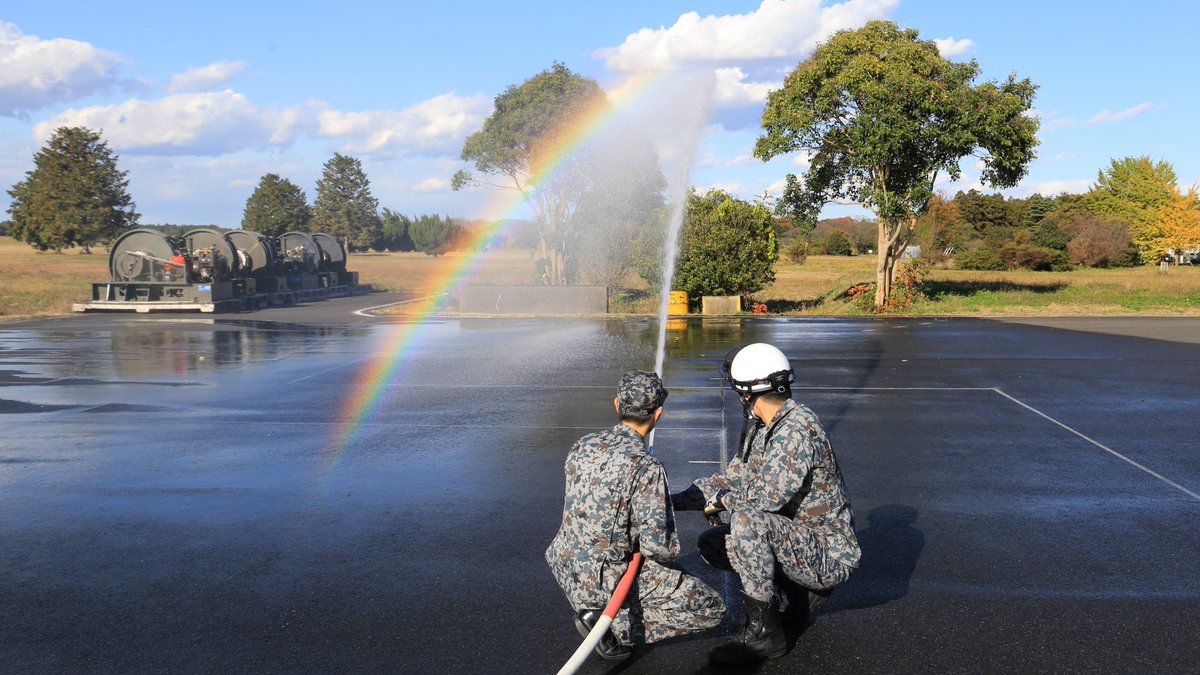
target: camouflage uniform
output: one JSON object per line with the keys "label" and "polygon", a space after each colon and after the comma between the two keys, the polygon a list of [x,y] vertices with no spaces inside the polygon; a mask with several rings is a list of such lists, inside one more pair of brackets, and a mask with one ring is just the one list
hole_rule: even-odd
{"label": "camouflage uniform", "polygon": [[720,498],[730,515],[725,547],[731,567],[739,574],[746,593],[756,599],[768,602],[773,595],[776,572],[811,590],[829,589],[847,579],[858,563],[861,554],[854,530],[852,513],[842,477],[830,445],[816,415],[808,408],[788,398],[768,425],[759,422],[747,438],[739,456],[733,459],[722,473],[694,482],[711,502],[721,490],[730,490]]}
{"label": "camouflage uniform", "polygon": [[[609,430],[583,437],[571,449],[565,463],[566,490],[561,528],[544,555],[550,568],[574,610],[605,607],[635,550],[643,554],[643,564],[624,607],[619,611],[610,629],[622,645],[648,643],[718,625],[726,610],[719,594],[696,578],[669,565],[680,551],[665,469],[659,460],[648,453],[642,435],[625,424],[618,424]],[[619,391],[622,413],[639,406],[626,406],[626,400],[644,394],[645,378],[626,376]],[[663,389],[660,398],[652,392],[640,407],[657,408],[665,394]]]}

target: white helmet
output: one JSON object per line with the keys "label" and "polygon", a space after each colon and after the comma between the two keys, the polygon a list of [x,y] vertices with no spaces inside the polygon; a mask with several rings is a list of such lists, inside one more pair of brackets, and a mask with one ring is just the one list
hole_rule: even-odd
{"label": "white helmet", "polygon": [[778,348],[766,343],[753,343],[738,350],[729,364],[728,371],[729,380],[734,390],[743,394],[754,394],[774,391],[780,393],[787,392],[796,378],[787,358]]}

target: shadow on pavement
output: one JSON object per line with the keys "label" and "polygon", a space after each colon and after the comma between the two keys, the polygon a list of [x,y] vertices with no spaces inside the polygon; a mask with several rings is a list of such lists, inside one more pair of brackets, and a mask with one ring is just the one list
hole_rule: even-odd
{"label": "shadow on pavement", "polygon": [[924,532],[914,526],[919,514],[917,510],[908,506],[893,504],[874,508],[868,515],[868,526],[857,533],[862,553],[859,567],[846,582],[838,587],[819,613],[827,613],[878,606],[903,597],[908,593],[910,580],[925,544]]}

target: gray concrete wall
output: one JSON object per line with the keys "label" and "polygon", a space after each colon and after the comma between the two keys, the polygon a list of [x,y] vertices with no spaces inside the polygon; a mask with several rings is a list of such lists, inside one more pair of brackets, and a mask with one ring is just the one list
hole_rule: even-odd
{"label": "gray concrete wall", "polygon": [[458,311],[469,314],[574,315],[604,314],[608,312],[606,288],[589,286],[469,286],[462,288]]}
{"label": "gray concrete wall", "polygon": [[702,296],[702,314],[707,315],[723,315],[736,314],[741,311],[741,300],[740,296]]}

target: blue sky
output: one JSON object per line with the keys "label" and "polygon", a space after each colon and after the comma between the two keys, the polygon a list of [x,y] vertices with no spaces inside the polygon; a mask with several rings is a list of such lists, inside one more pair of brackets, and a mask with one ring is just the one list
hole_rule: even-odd
{"label": "blue sky", "polygon": [[[1193,128],[1199,96],[1190,76],[1200,52],[1194,32],[1200,13],[1194,4],[1154,0],[1112,6],[1071,2],[970,3],[939,0],[624,1],[597,3],[530,2],[380,3],[355,1],[266,3],[185,0],[168,3],[90,2],[8,3],[0,11],[0,187],[22,181],[35,153],[58,125],[81,124],[100,130],[130,175],[130,190],[145,223],[239,225],[245,201],[262,175],[274,172],[298,184],[312,201],[322,165],[335,151],[361,158],[381,205],[407,214],[436,213],[468,218],[483,216],[494,194],[449,190],[464,138],[479,128],[497,94],[559,61],[611,88],[630,73],[665,67],[710,68],[717,72],[714,109],[695,155],[691,181],[697,188],[722,187],[744,198],[781,191],[785,174],[804,172],[803,157],[783,157],[766,164],[750,157],[765,94],[832,32],[884,17],[938,41],[948,59],[977,59],[986,79],[1002,79],[1012,71],[1041,85],[1034,107],[1042,120],[1038,158],[1012,196],[1085,191],[1112,158],[1146,155],[1172,163],[1184,187],[1200,181],[1200,142]],[[978,170],[968,158],[961,183],[941,185],[948,192],[978,186]],[[827,216],[854,211],[831,206]],[[8,193],[0,193],[0,210],[9,204]]]}

